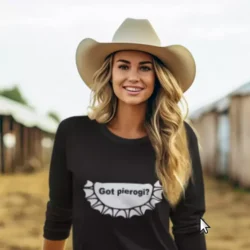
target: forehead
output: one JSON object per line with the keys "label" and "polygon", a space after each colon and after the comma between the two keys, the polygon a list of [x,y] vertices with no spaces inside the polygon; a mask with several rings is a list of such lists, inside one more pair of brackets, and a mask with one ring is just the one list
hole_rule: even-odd
{"label": "forehead", "polygon": [[123,59],[129,61],[152,61],[152,55],[151,55],[148,53],[140,51],[132,51],[126,50],[128,51],[120,51],[116,52],[114,56],[114,60],[116,61],[120,59]]}

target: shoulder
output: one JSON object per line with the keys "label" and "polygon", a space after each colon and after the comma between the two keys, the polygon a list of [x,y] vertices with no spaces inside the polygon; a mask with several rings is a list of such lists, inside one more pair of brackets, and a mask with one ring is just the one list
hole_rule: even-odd
{"label": "shoulder", "polygon": [[68,117],[64,119],[60,122],[58,126],[58,130],[68,131],[69,130],[77,130],[79,128],[85,128],[90,124],[94,122],[86,115],[82,115],[84,116],[74,116]]}
{"label": "shoulder", "polygon": [[187,136],[190,143],[195,143],[197,140],[197,136],[194,129],[190,123],[186,121],[184,121],[184,125],[186,130]]}

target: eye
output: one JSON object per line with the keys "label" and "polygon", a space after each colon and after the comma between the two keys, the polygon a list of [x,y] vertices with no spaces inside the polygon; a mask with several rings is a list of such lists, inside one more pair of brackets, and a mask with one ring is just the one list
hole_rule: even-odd
{"label": "eye", "polygon": [[126,65],[119,65],[118,68],[123,70],[127,70],[128,68],[128,66]]}
{"label": "eye", "polygon": [[141,69],[143,71],[150,71],[151,69],[151,68],[146,66],[142,66]]}

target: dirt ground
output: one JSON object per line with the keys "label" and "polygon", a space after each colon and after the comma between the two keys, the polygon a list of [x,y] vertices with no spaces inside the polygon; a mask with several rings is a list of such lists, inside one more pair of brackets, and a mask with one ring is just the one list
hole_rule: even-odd
{"label": "dirt ground", "polygon": [[[45,215],[45,210],[48,194],[48,170],[33,174],[21,174],[0,176],[0,250],[42,250],[42,232]],[[205,183],[207,212],[203,218],[207,223],[211,227],[206,235],[206,238],[208,250],[250,250],[250,218],[249,214],[250,202],[250,193],[239,192],[233,189],[233,187],[224,181],[219,181],[205,176]],[[67,243],[67,250],[71,250],[71,235]]]}

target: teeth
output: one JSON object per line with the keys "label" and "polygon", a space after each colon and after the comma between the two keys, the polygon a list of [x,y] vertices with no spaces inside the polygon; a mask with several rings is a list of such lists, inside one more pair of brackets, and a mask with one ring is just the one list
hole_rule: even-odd
{"label": "teeth", "polygon": [[140,91],[142,89],[140,88],[135,88],[129,87],[125,87],[126,90],[133,91]]}

